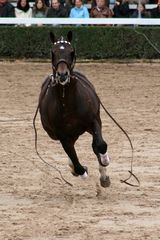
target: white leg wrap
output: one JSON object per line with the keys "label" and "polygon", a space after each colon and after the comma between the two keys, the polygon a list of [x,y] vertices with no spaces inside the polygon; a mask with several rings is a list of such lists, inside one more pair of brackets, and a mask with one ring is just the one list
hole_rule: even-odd
{"label": "white leg wrap", "polygon": [[70,158],[68,158],[68,163],[71,168],[74,169],[74,167],[72,162]]}
{"label": "white leg wrap", "polygon": [[69,166],[71,170],[71,172],[73,175],[77,175],[75,172],[73,163],[72,162],[70,159],[70,157],[68,160]]}
{"label": "white leg wrap", "polygon": [[100,165],[99,166],[99,171],[102,178],[106,178],[106,167],[104,167]]}
{"label": "white leg wrap", "polygon": [[100,152],[100,155],[101,161],[103,165],[108,166],[110,162],[110,161],[107,151],[105,154],[101,154]]}
{"label": "white leg wrap", "polygon": [[80,175],[82,179],[86,179],[88,176],[87,172],[85,171],[83,175]]}

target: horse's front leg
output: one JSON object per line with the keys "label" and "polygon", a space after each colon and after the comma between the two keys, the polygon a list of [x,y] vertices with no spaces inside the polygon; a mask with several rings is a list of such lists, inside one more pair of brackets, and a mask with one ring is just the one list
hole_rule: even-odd
{"label": "horse's front leg", "polygon": [[92,146],[93,150],[97,157],[99,162],[100,181],[102,187],[109,187],[110,185],[110,181],[109,176],[106,175],[106,168],[109,164],[110,160],[107,151],[107,143],[103,140],[102,136],[101,127],[101,121],[99,122],[96,120],[95,119],[93,126],[93,133],[92,131],[93,139]]}
{"label": "horse's front leg", "polygon": [[87,171],[87,167],[82,166],[79,161],[75,150],[74,145],[75,141],[74,141],[70,139],[65,139],[67,140],[60,140],[61,143],[63,147],[69,158],[69,166],[71,167],[71,171],[74,176],[78,176],[79,174],[82,178],[86,178],[88,175]]}

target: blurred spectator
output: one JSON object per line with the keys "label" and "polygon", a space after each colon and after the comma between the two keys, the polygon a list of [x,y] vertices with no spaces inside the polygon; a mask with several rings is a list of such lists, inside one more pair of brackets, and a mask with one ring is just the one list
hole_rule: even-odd
{"label": "blurred spectator", "polygon": [[67,8],[60,3],[60,0],[52,0],[51,3],[51,8],[50,6],[47,12],[47,17],[52,18],[64,17],[68,17],[69,13]]}
{"label": "blurred spectator", "polygon": [[32,9],[29,4],[28,0],[18,0],[17,5],[17,7],[15,9],[15,16],[18,18],[31,18],[32,16]]}
{"label": "blurred spectator", "polygon": [[91,7],[90,15],[91,17],[96,18],[108,18],[113,16],[113,12],[110,9],[106,4],[106,1],[104,0],[96,0],[96,6],[92,8]]}
{"label": "blurred spectator", "polygon": [[[65,2],[63,4],[66,8],[68,12],[68,17],[70,14],[71,9],[74,5],[74,0],[63,0]],[[61,1],[63,1],[61,0],[59,1],[62,3]]]}
{"label": "blurred spectator", "polygon": [[130,16],[133,18],[139,18],[137,17],[144,18],[149,18],[150,16],[150,12],[146,10],[145,5],[146,4],[141,3],[137,5],[137,9],[134,10],[132,15]]}
{"label": "blurred spectator", "polygon": [[35,0],[35,3],[33,7],[32,17],[39,18],[41,18],[46,17],[47,11],[47,7],[44,1],[45,0]]}
{"label": "blurred spectator", "polygon": [[84,6],[82,2],[82,0],[75,0],[75,6],[71,9],[70,14],[70,18],[89,18],[89,13],[87,7]]}
{"label": "blurred spectator", "polygon": [[149,0],[149,2],[147,3],[152,4],[157,4],[157,0]]}
{"label": "blurred spectator", "polygon": [[[50,5],[50,0],[44,0],[46,6],[49,7]],[[33,3],[31,6],[35,4],[35,0],[29,0],[29,3]]]}
{"label": "blurred spectator", "polygon": [[157,7],[152,9],[151,12],[151,17],[154,18],[160,18],[160,0],[158,0],[157,5]]}
{"label": "blurred spectator", "polygon": [[46,6],[49,7],[50,5],[50,0],[44,0]]}
{"label": "blurred spectator", "polygon": [[0,0],[0,17],[15,17],[15,15],[14,6],[7,1],[9,0]]}
{"label": "blurred spectator", "polygon": [[[48,8],[50,5],[50,0],[44,0],[45,3]],[[32,7],[35,3],[35,0],[29,0],[29,3],[32,3],[30,4]],[[31,4],[32,4],[33,5],[31,5]]]}
{"label": "blurred spectator", "polygon": [[116,1],[114,0],[110,0],[109,3],[109,4],[114,5]]}
{"label": "blurred spectator", "polygon": [[115,4],[114,5],[113,10],[114,16],[112,17],[121,18],[129,17],[130,15],[129,1],[127,0],[122,1],[124,0],[116,0]]}
{"label": "blurred spectator", "polygon": [[[116,0],[105,0],[105,6],[106,4],[109,8],[109,4],[114,2]],[[95,7],[97,5],[96,0],[92,0],[91,3],[91,8]]]}

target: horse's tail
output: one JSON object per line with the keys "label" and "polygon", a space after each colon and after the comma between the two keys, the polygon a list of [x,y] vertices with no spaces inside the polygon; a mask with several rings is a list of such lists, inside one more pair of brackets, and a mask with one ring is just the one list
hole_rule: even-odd
{"label": "horse's tail", "polygon": [[[140,182],[138,178],[137,178],[133,172],[133,156],[134,150],[132,142],[128,134],[127,133],[122,127],[115,119],[108,111],[105,107],[101,101],[99,97],[98,96],[100,103],[100,104],[104,110],[107,114],[113,121],[121,130],[124,133],[128,140],[130,144],[132,152],[131,163],[131,170],[129,172],[130,174],[128,178],[124,180],[121,180],[121,182],[128,184],[128,185],[138,187],[140,184]],[[128,182],[128,181],[131,177],[132,175],[136,180],[138,182],[138,186],[137,184],[135,185]]]}

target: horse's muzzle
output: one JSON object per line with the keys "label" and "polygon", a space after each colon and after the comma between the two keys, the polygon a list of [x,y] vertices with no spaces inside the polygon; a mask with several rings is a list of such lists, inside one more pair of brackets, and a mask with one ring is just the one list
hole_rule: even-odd
{"label": "horse's muzzle", "polygon": [[60,84],[64,86],[65,85],[70,82],[70,75],[68,71],[64,72],[66,73],[62,73],[56,72],[56,81]]}

